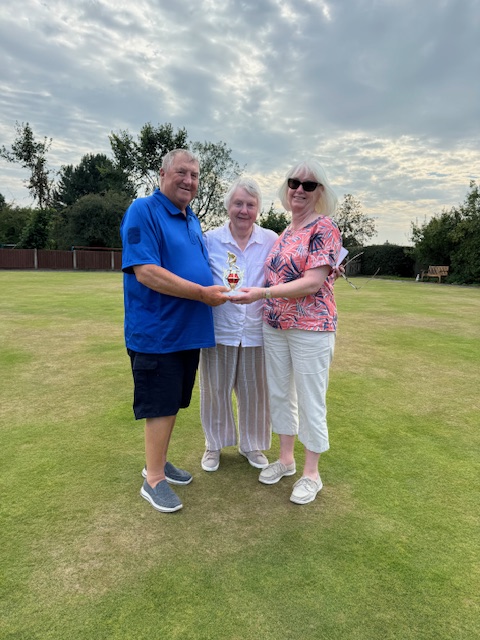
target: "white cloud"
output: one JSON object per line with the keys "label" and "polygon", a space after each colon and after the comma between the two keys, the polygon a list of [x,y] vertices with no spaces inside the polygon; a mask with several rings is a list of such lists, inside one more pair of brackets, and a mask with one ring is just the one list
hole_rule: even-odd
{"label": "white cloud", "polygon": [[[225,141],[239,163],[258,178],[264,190],[264,203],[276,201],[276,189],[289,165],[304,155],[318,155],[340,196],[349,192],[361,200],[364,210],[377,218],[378,240],[405,243],[412,220],[422,219],[462,201],[472,178],[480,178],[480,84],[477,79],[480,62],[480,2],[476,0],[345,0],[336,3],[322,0],[176,0],[138,0],[134,3],[109,0],[51,1],[26,0],[21,3],[5,0],[0,9],[0,51],[3,63],[0,72],[0,138],[6,146],[13,139],[15,121],[29,121],[37,137],[53,137],[50,161],[55,165],[78,163],[85,152],[109,152],[108,133],[125,128],[136,135],[145,122],[166,123],[186,128],[191,140]],[[28,200],[17,169],[0,161],[0,191],[9,199]]]}

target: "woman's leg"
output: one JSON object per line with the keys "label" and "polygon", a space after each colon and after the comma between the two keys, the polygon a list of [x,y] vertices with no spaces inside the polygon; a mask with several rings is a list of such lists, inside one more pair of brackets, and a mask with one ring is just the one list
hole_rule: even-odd
{"label": "woman's leg", "polygon": [[239,447],[243,452],[268,450],[271,445],[271,429],[263,347],[240,347],[238,349],[238,361],[234,389],[237,398],[238,414]]}
{"label": "woman's leg", "polygon": [[329,377],[329,369],[334,350],[335,336],[334,332],[313,332],[293,330],[290,335],[295,382],[298,399],[299,425],[299,440],[305,445],[305,465],[303,474],[313,479],[318,479],[318,463],[320,454],[329,448],[327,421],[326,395]]}
{"label": "woman's leg", "polygon": [[224,345],[218,345],[214,347],[201,350],[200,361],[200,382],[201,418],[206,440],[206,449],[213,451],[217,451],[227,446],[234,446],[237,441],[236,428],[232,404],[232,393],[237,365],[237,356],[238,348]]}
{"label": "woman's leg", "polygon": [[310,478],[313,480],[318,480],[319,476],[319,470],[318,470],[320,454],[310,451],[305,448],[305,462],[303,471],[302,475]]}
{"label": "woman's leg", "polygon": [[281,463],[287,466],[290,465],[294,462],[294,454],[295,436],[284,435],[280,434],[279,436],[280,442],[280,454],[279,459]]}
{"label": "woman's leg", "polygon": [[292,360],[288,340],[288,331],[274,329],[268,325],[264,324],[263,331],[268,392],[273,432],[280,435],[295,436],[298,432],[298,418],[297,399],[293,376]]}

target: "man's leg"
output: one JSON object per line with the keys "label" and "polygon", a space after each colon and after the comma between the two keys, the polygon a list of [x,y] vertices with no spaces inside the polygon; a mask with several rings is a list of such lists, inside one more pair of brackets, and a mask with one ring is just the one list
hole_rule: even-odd
{"label": "man's leg", "polygon": [[145,449],[147,472],[147,483],[153,488],[161,481],[165,479],[165,473],[164,469],[167,459],[167,455],[170,439],[177,415],[154,418],[147,418],[145,424]]}

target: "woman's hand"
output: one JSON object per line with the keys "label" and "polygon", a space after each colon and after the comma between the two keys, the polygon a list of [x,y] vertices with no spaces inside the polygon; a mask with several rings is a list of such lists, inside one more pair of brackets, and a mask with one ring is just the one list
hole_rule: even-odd
{"label": "woman's hand", "polygon": [[235,295],[233,295],[228,298],[232,303],[237,304],[249,304],[264,298],[265,289],[258,287],[246,287],[238,290]]}
{"label": "woman's hand", "polygon": [[332,271],[334,275],[335,280],[339,278],[339,277],[343,277],[345,273],[345,267],[342,265],[333,268]]}

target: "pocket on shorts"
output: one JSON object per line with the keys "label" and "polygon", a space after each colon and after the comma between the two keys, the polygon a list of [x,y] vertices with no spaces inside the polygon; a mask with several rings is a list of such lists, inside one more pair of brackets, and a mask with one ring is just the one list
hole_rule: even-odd
{"label": "pocket on shorts", "polygon": [[152,371],[158,368],[158,362],[156,356],[152,354],[145,354],[137,353],[134,358],[133,363],[133,371]]}

